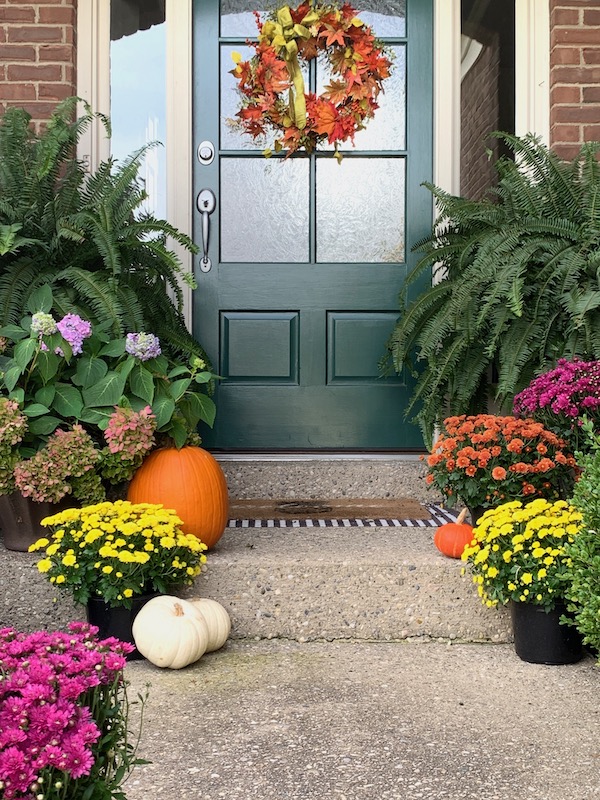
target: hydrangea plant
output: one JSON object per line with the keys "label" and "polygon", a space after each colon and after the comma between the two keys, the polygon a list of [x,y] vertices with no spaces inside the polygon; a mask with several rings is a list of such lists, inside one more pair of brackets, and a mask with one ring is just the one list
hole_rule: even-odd
{"label": "hydrangea plant", "polygon": [[207,389],[214,376],[199,357],[193,356],[189,364],[175,363],[162,353],[159,339],[151,333],[136,332],[115,339],[106,325],[95,325],[71,312],[57,321],[51,314],[52,294],[48,286],[31,295],[30,313],[18,323],[0,328],[0,495],[16,490],[37,501],[57,502],[69,493],[84,503],[96,503],[115,491],[111,488],[129,480],[149,450],[168,441],[178,447],[199,441],[196,429],[200,421],[212,426],[216,409]]}

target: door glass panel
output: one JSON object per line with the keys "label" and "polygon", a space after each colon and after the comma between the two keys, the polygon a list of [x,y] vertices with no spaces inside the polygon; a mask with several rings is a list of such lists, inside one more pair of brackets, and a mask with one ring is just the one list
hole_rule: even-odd
{"label": "door glass panel", "polygon": [[237,120],[235,116],[240,107],[240,96],[236,88],[238,83],[231,73],[235,66],[230,54],[235,51],[240,53],[243,61],[249,60],[255,52],[252,47],[236,45],[226,45],[221,47],[220,56],[220,82],[221,86],[220,105],[220,132],[222,149],[240,149],[249,150],[264,149],[267,143],[261,144],[237,127]]}
{"label": "door glass panel", "polygon": [[[357,133],[354,139],[355,148],[361,150],[401,150],[406,148],[405,124],[406,114],[406,49],[404,45],[391,48],[395,56],[390,77],[383,83],[384,91],[380,93],[377,101],[379,106],[373,118],[367,122],[365,129]],[[323,91],[324,87],[331,79],[331,74],[327,66],[319,63],[317,70],[317,84],[319,94]],[[352,147],[352,143],[348,142],[339,148],[343,151]],[[333,146],[324,144],[323,149],[333,150]]]}
{"label": "door glass panel", "polygon": [[[231,71],[235,65],[231,57],[232,52],[237,51],[242,57],[243,62],[255,55],[255,50],[249,46],[227,44],[221,47],[220,71],[221,91],[220,99],[221,109],[221,149],[263,150],[268,146],[273,148],[274,135],[260,139],[254,139],[238,127],[238,121],[235,115],[240,108],[241,95],[237,90],[237,82]],[[302,65],[302,70],[305,86],[309,86],[309,74],[308,65]]]}
{"label": "door glass panel", "polygon": [[[163,3],[155,2],[113,0],[111,7],[110,88],[110,114],[112,127],[111,155],[121,161],[147,143],[157,141],[164,144],[166,136],[166,26]],[[139,173],[149,197],[145,207],[161,218],[166,218],[166,158],[164,145],[157,145],[146,154]]]}
{"label": "door glass panel", "polygon": [[221,5],[221,36],[230,37],[257,38],[257,28],[254,13],[257,9],[263,19],[267,12],[266,8],[261,8],[257,1],[247,0],[222,0]]}
{"label": "door glass panel", "polygon": [[220,232],[221,260],[225,262],[307,262],[309,258],[309,160],[302,158],[269,161],[261,157],[255,158],[221,158],[221,221]]}
{"label": "door glass panel", "polygon": [[406,33],[406,0],[371,0],[371,2],[360,3],[357,9],[359,17],[364,23],[370,25],[375,35],[380,38],[387,37],[404,37]]}
{"label": "door glass panel", "polygon": [[317,160],[317,198],[316,202],[317,220],[317,262],[403,262],[405,258],[405,160],[401,158],[353,158],[347,157],[339,165],[335,159],[323,158]]}
{"label": "door glass panel", "polygon": [[[381,37],[402,37],[406,35],[406,0],[371,0],[371,2],[364,2],[356,5],[360,19],[366,24],[371,26],[376,36]],[[253,10],[259,10],[263,20],[272,4],[264,4],[263,9],[259,8],[257,3],[247,0],[221,0],[221,35],[229,37],[256,37],[257,31]]]}

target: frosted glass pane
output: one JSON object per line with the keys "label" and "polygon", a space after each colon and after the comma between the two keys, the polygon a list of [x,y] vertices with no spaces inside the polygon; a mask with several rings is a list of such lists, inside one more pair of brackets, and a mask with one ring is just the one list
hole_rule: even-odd
{"label": "frosted glass pane", "polygon": [[221,149],[252,150],[262,150],[267,146],[267,142],[258,142],[237,128],[238,121],[235,115],[240,107],[240,96],[236,89],[237,81],[230,73],[235,66],[230,54],[235,51],[240,53],[244,61],[248,60],[254,53],[253,47],[234,45],[224,45],[221,49],[220,80],[221,90],[220,106],[221,130]]}
{"label": "frosted glass pane", "polygon": [[403,158],[348,158],[339,163],[333,158],[320,158],[317,162],[317,262],[327,262],[403,262],[405,257],[405,163]]}
{"label": "frosted glass pane", "polygon": [[285,161],[280,159],[266,160],[262,156],[255,158],[221,158],[221,260],[225,262],[273,262],[277,263],[294,262],[308,262],[309,256],[309,159],[296,158]]}
{"label": "frosted glass pane", "polygon": [[[406,145],[405,125],[406,121],[406,53],[404,45],[392,48],[395,56],[393,64],[393,70],[389,78],[383,82],[384,92],[380,93],[378,100],[379,107],[375,112],[374,117],[366,123],[365,129],[357,133],[354,139],[354,148],[361,150],[404,150]],[[318,89],[319,93],[323,91],[323,86],[331,81],[331,75],[319,63],[318,70]],[[340,145],[340,150],[352,150],[352,145],[351,141]],[[322,149],[332,150],[334,146],[326,145]]]}
{"label": "frosted glass pane", "polygon": [[[371,0],[371,2],[363,2],[354,4],[362,21],[371,26],[375,34],[379,37],[393,37],[404,36],[406,32],[406,0]],[[259,10],[263,19],[266,14],[268,8],[272,8],[274,4],[270,3],[263,3],[263,9],[255,2],[247,0],[222,0],[221,7],[221,36],[227,36],[256,37],[257,31],[253,11]]]}
{"label": "frosted glass pane", "polygon": [[373,0],[369,2],[363,2],[356,5],[361,20],[372,27],[373,32],[379,37],[397,37],[406,35],[406,0]]}
{"label": "frosted glass pane", "polygon": [[256,1],[248,0],[222,0],[221,5],[221,36],[230,37],[256,38],[258,32],[253,12],[257,9],[263,19],[266,15],[266,10],[259,5]]}

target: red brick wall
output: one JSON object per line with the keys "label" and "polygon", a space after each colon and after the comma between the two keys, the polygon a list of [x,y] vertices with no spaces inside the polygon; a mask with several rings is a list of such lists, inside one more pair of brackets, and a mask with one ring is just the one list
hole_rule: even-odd
{"label": "red brick wall", "polygon": [[600,140],[600,3],[593,0],[550,0],[551,18],[551,146],[564,158],[574,157],[582,142]]}
{"label": "red brick wall", "polygon": [[75,53],[76,11],[77,0],[38,0],[29,3],[18,0],[0,0],[0,112],[10,105],[17,105],[27,109],[37,124],[47,119],[58,102],[66,97],[76,94]]}

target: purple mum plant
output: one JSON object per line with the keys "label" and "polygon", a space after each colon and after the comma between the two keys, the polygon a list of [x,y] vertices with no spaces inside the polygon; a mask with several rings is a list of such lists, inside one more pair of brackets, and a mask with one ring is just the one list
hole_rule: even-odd
{"label": "purple mum plant", "polygon": [[590,419],[595,429],[600,421],[600,361],[589,361],[560,359],[555,367],[534,379],[527,388],[515,396],[513,403],[514,414],[521,417],[531,417],[570,442],[573,450],[586,449],[587,437],[580,434],[584,418]]}

